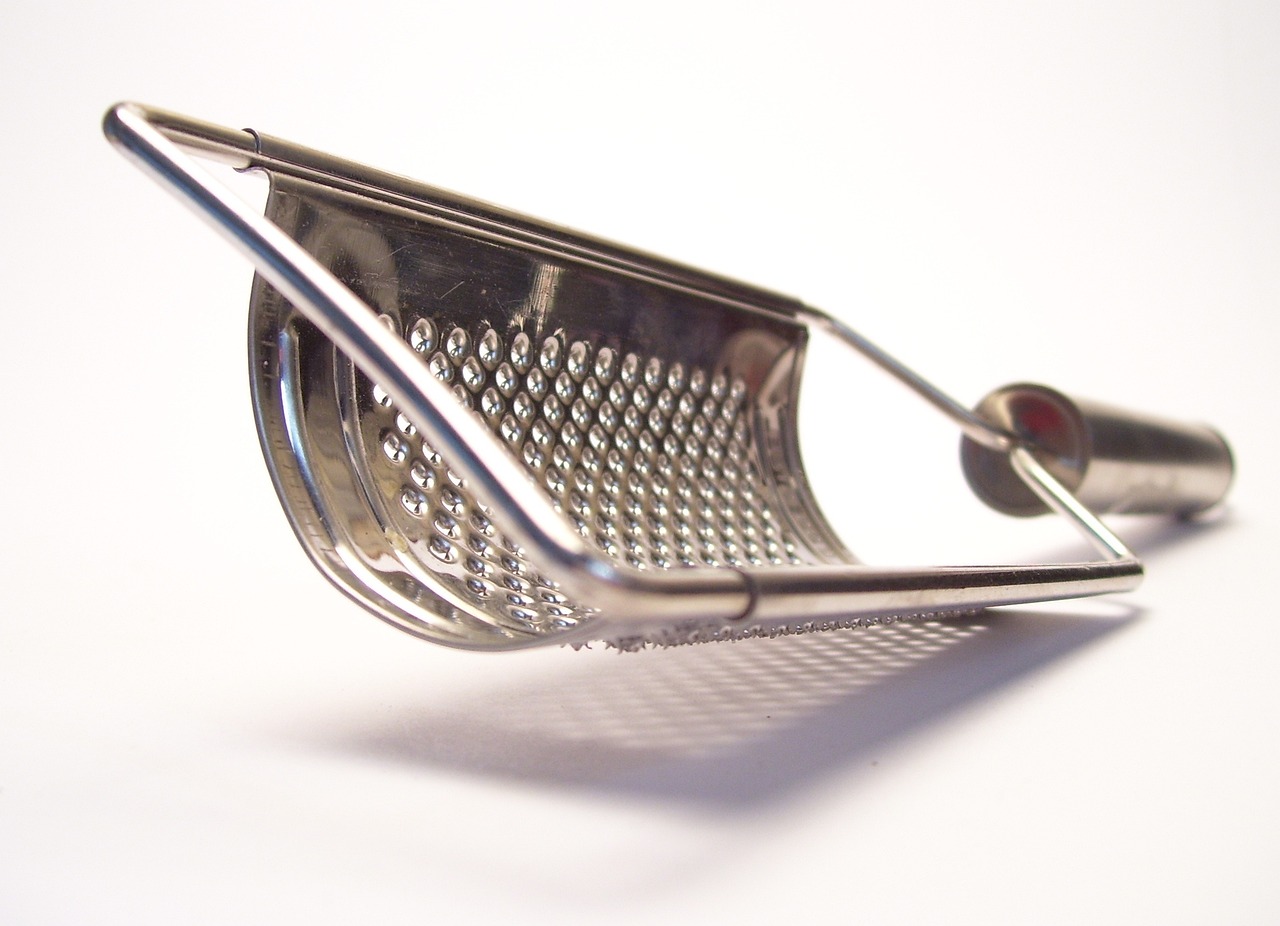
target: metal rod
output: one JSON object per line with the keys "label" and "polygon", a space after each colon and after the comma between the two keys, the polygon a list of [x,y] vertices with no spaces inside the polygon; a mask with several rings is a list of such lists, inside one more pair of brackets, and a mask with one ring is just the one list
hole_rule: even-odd
{"label": "metal rod", "polygon": [[986,447],[1007,452],[1017,443],[1018,437],[997,428],[962,405],[940,389],[841,321],[819,310],[805,305],[802,315],[815,326],[841,341],[897,379],[959,426],[965,435]]}

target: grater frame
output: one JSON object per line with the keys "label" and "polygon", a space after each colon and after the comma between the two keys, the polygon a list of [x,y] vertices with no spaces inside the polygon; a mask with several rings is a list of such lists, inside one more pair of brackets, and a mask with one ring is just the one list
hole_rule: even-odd
{"label": "grater frame", "polygon": [[[237,131],[127,102],[109,110],[103,128],[115,146],[196,211],[251,260],[259,274],[252,302],[296,314],[316,337],[335,346],[335,390],[364,379],[408,422],[402,429],[444,458],[454,486],[471,492],[470,508],[500,521],[503,544],[538,567],[525,590],[581,604],[576,619],[525,626],[504,616],[470,620],[465,594],[411,568],[422,556],[383,522],[386,545],[373,556],[352,556],[353,535],[377,533],[373,528],[343,534],[341,512],[317,500],[321,484],[286,419],[299,412],[280,396],[294,389],[282,371],[299,342],[270,329],[254,330],[254,400],[265,455],[294,531],[317,567],[345,594],[396,627],[435,642],[468,649],[505,650],[544,644],[606,640],[623,648],[805,631],[1132,590],[1142,580],[1142,563],[1064,483],[1060,454],[1047,454],[1017,423],[970,411],[837,319],[802,303],[600,241],[252,131]],[[360,297],[276,221],[255,211],[194,163],[193,153],[242,169],[265,169],[283,189],[314,191],[437,227],[459,228],[467,240],[493,240],[554,265],[585,267],[624,286],[752,317],[799,334],[784,376],[762,409],[753,407],[751,448],[758,468],[797,488],[779,509],[803,521],[807,546],[828,546],[807,561],[643,569],[603,553],[532,476],[495,427],[459,401],[408,341],[413,334],[378,310],[377,277]],[[882,568],[858,563],[826,526],[807,488],[794,446],[794,421],[772,432],[782,448],[762,454],[759,421],[789,414],[783,406],[794,397],[805,336],[823,330],[896,378],[956,424],[968,445],[996,458],[1044,506],[1069,520],[1099,554],[1093,561],[1024,565]],[[1230,458],[1214,451],[1198,473],[1197,508],[1222,497],[1230,477]],[[350,423],[334,419],[331,439],[359,443]],[[556,350],[565,354],[582,343],[565,335]],[[515,344],[510,330],[499,335],[503,351]],[[1225,442],[1197,433],[1195,439],[1214,447]],[[397,565],[381,572],[375,565],[389,558]]]}

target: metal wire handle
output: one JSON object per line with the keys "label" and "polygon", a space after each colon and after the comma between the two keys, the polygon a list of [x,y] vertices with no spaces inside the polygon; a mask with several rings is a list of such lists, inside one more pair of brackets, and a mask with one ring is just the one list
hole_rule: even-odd
{"label": "metal wire handle", "polygon": [[[1102,556],[1099,561],[1037,565],[889,568],[803,565],[764,569],[685,569],[640,572],[596,556],[568,526],[523,469],[430,374],[410,347],[379,324],[375,313],[296,242],[202,170],[186,152],[216,159],[241,169],[257,167],[385,189],[389,175],[272,139],[269,153],[257,133],[239,132],[126,102],[110,109],[104,120],[105,135],[135,163],[191,207],[252,261],[258,272],[398,402],[436,448],[505,515],[511,534],[574,595],[635,629],[685,618],[730,622],[833,619],[856,615],[968,609],[1132,590],[1142,580],[1142,565],[1130,550],[1038,460],[1034,446],[1023,436],[967,409],[840,322],[816,310],[801,307],[802,320],[829,333],[909,387],[958,425],[967,439],[1007,457],[1016,476],[1050,508],[1070,520]],[[397,195],[412,198],[414,184],[395,177]],[[665,271],[678,283],[680,269],[673,265]]]}

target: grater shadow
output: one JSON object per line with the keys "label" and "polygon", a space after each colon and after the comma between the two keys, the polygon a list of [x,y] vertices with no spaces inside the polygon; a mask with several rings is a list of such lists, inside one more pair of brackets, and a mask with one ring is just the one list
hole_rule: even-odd
{"label": "grater shadow", "polygon": [[323,746],[380,760],[495,776],[553,787],[627,795],[730,811],[772,804],[842,771],[869,762],[882,750],[1133,622],[1139,613],[1128,608],[1121,616],[990,610],[965,620],[894,624],[861,629],[622,656],[596,651],[580,656],[581,668],[442,704],[437,693],[409,694],[396,715],[322,734]]}

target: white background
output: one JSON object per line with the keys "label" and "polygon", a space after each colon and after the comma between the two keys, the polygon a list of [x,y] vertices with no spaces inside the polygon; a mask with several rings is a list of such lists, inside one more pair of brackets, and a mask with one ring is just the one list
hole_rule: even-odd
{"label": "white background", "polygon": [[[1274,569],[1280,513],[1275,354],[1280,341],[1280,13],[1268,2],[778,4],[402,3],[36,4],[4,6],[3,266],[5,435],[0,463],[0,920],[6,923],[553,922],[1275,922],[1280,916],[1280,808]],[[387,629],[331,590],[306,562],[277,507],[254,437],[243,358],[248,269],[235,254],[109,149],[97,127],[104,108],[127,97],[235,126],[247,125],[798,296],[837,314],[967,402],[1017,378],[1218,425],[1233,441],[1241,468],[1228,510],[1198,529],[1116,519],[1149,564],[1147,583],[1128,597],[991,614],[947,630],[881,631],[621,656],[597,650],[480,656],[439,649]],[[1066,526],[1010,524],[966,501],[949,428],[887,381],[854,379],[850,359],[816,350],[805,398],[806,461],[824,506],[855,549],[873,562],[965,561],[992,553],[1033,561],[1081,554]]]}

